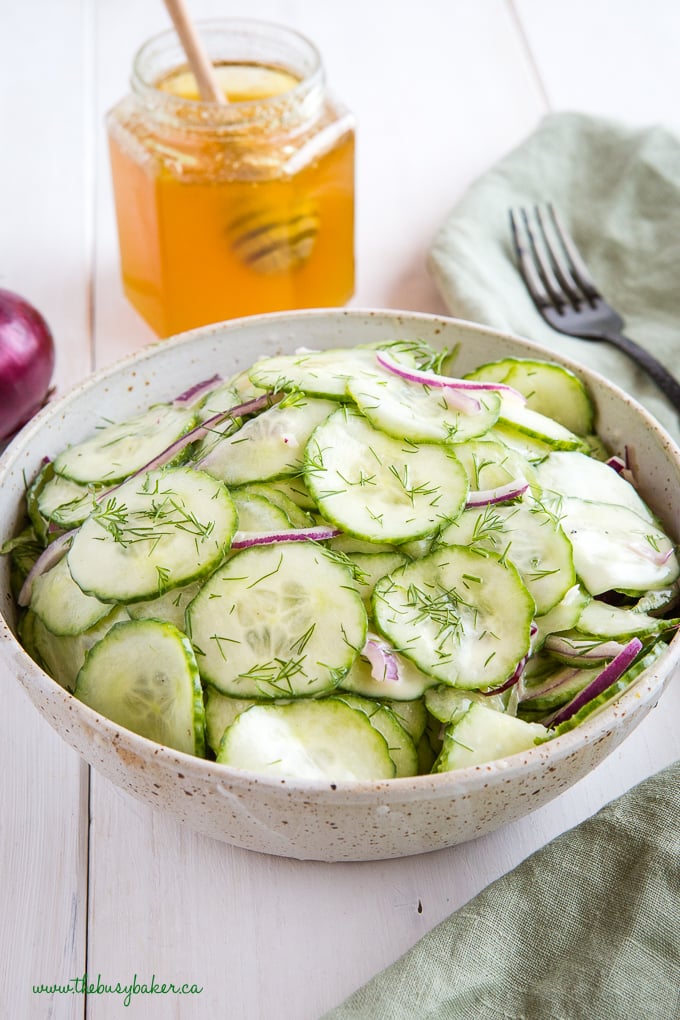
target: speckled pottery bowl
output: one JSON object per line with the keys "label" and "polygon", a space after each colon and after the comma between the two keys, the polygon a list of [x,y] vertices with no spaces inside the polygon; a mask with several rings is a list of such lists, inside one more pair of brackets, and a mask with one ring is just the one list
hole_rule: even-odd
{"label": "speckled pottery bowl", "polygon": [[[128,793],[208,835],[245,848],[293,858],[330,861],[367,860],[411,855],[464,842],[522,817],[566,790],[608,756],[654,707],[679,663],[680,637],[676,636],[663,654],[620,699],[571,732],[541,746],[496,762],[448,773],[376,782],[297,781],[259,776],[172,751],[115,725],[75,699],[32,662],[15,637],[15,610],[9,589],[8,562],[0,561],[0,593],[3,617],[0,623],[0,651],[6,671],[15,675],[42,716],[85,760]],[[36,473],[43,457],[56,455],[65,445],[84,439],[102,414],[118,420],[138,412],[154,401],[171,399],[189,385],[218,372],[225,377],[248,366],[257,355],[291,351],[300,346],[322,348],[418,337],[436,346],[461,345],[455,371],[462,373],[485,361],[508,356],[541,357],[545,352],[531,343],[469,323],[426,315],[380,311],[311,311],[253,317],[201,329],[151,347],[94,376],[42,411],[22,432],[0,459],[0,542],[16,531],[25,481]],[[582,377],[596,401],[599,432],[614,452],[621,452],[624,443],[636,449],[640,490],[674,537],[680,535],[680,451],[644,409],[604,379],[555,357]]]}

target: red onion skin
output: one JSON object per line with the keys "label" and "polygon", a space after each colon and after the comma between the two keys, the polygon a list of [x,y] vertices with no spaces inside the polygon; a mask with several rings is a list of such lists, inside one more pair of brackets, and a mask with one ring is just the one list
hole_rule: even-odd
{"label": "red onion skin", "polygon": [[54,343],[51,332],[44,318],[31,304],[14,292],[0,289],[0,440],[8,439],[35,414],[45,402],[54,370],[55,356]]}

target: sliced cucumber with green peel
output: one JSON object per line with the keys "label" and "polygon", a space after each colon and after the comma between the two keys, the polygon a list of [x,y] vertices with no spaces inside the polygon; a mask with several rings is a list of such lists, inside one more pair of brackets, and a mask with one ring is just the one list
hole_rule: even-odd
{"label": "sliced cucumber with green peel", "polygon": [[384,738],[387,744],[389,753],[395,765],[395,774],[396,778],[417,775],[418,763],[416,747],[412,738],[395,713],[386,705],[369,698],[364,698],[354,694],[337,694],[333,695],[348,705],[365,713],[373,726]]}
{"label": "sliced cucumber with green peel", "polygon": [[531,625],[535,608],[533,600],[514,566],[497,555],[457,546],[447,546],[394,572],[376,584],[373,599],[375,623],[393,646],[413,660],[420,669],[439,680],[457,687],[493,689],[506,681],[529,650]]}
{"label": "sliced cucumber with green peel", "polygon": [[155,598],[132,603],[128,603],[126,607],[129,615],[133,619],[156,619],[174,624],[178,629],[184,631],[186,626],[185,616],[187,607],[199,591],[202,582],[199,580],[169,591]]}
{"label": "sliced cucumber with green peel", "polygon": [[308,398],[292,404],[276,405],[247,420],[239,430],[215,443],[207,454],[198,461],[198,466],[230,486],[236,486],[301,474],[305,446],[312,431],[338,407],[333,401]]}
{"label": "sliced cucumber with green peel", "polygon": [[277,487],[275,483],[263,483],[255,482],[232,490],[232,496],[237,504],[240,495],[253,495],[262,496],[279,508],[285,515],[291,527],[302,529],[310,527],[314,524],[313,518],[294,500],[289,492]]}
{"label": "sliced cucumber with green peel", "polygon": [[239,714],[257,703],[252,699],[241,699],[225,696],[214,688],[208,685],[205,690],[204,695],[206,734],[206,741],[211,750],[217,755],[225,731],[235,720]]}
{"label": "sliced cucumber with green peel", "polygon": [[550,736],[559,736],[572,730],[605,707],[614,699],[623,694],[644,671],[652,666],[668,647],[664,641],[658,641],[640,658],[629,667],[622,676],[608,687],[605,691],[588,701],[579,709],[567,719],[557,725],[546,734],[546,739]]}
{"label": "sliced cucumber with green peel", "polygon": [[68,690],[74,690],[78,674],[84,663],[87,652],[104,637],[115,624],[129,620],[129,615],[124,607],[118,605],[88,630],[72,635],[54,635],[33,612],[26,613],[26,618],[31,620],[31,637],[40,661],[51,677]]}
{"label": "sliced cucumber with green peel", "polygon": [[456,455],[463,465],[468,476],[471,490],[492,490],[526,477],[530,470],[529,461],[500,442],[487,436],[483,438],[462,443],[456,445]]}
{"label": "sliced cucumber with green peel", "polygon": [[527,437],[531,440],[537,440],[553,449],[562,450],[582,450],[585,444],[582,438],[566,428],[554,419],[531,409],[528,405],[521,403],[516,397],[503,394],[500,399],[501,403],[498,421],[508,432],[515,432]]}
{"label": "sliced cucumber with green peel", "polygon": [[528,750],[547,737],[548,731],[542,724],[525,721],[493,710],[477,702],[473,702],[458,721],[447,728],[442,749],[432,769],[436,773],[482,764]]}
{"label": "sliced cucumber with green peel", "polygon": [[397,673],[396,679],[389,679],[382,675],[376,676],[368,659],[362,654],[356,658],[351,668],[341,681],[339,687],[343,690],[369,698],[376,698],[380,700],[402,701],[407,702],[421,697],[430,686],[437,682],[433,676],[420,670],[410,659],[397,652],[393,652]]}
{"label": "sliced cucumber with green peel", "polygon": [[592,596],[612,590],[643,593],[648,590],[667,587],[679,577],[680,569],[673,542],[655,523],[639,515],[629,507],[615,504],[593,502],[572,497],[562,497],[559,504],[560,522],[572,545],[575,568],[585,587]]}
{"label": "sliced cucumber with green peel", "polygon": [[408,562],[408,557],[398,552],[385,552],[376,554],[360,553],[347,554],[348,558],[356,568],[355,577],[357,588],[362,598],[366,603],[370,603],[375,585],[382,577]]}
{"label": "sliced cucumber with green peel", "polygon": [[132,602],[148,599],[207,575],[220,563],[229,548],[237,523],[237,514],[232,500],[224,485],[206,473],[185,467],[148,472],[123,484],[107,497],[76,533],[68,554],[68,565],[74,579],[83,591],[104,601]]}
{"label": "sliced cucumber with green peel", "polygon": [[407,443],[389,436],[373,427],[365,417],[350,408],[343,407],[333,414],[312,433],[305,453],[305,480],[324,517],[357,538],[383,543],[398,543],[421,537],[437,529],[458,514],[464,505],[468,489],[467,475],[450,447],[443,445]]}
{"label": "sliced cucumber with green peel", "polygon": [[417,748],[418,743],[423,735],[427,724],[427,712],[423,698],[413,699],[414,700],[398,701],[388,699],[382,702],[386,707],[390,708],[406,731],[408,732]]}
{"label": "sliced cucumber with green peel", "polygon": [[285,513],[265,496],[236,489],[231,492],[232,498],[238,514],[238,531],[243,532],[261,532],[290,530],[293,526]]}
{"label": "sliced cucumber with green peel", "polygon": [[349,382],[348,391],[360,410],[376,428],[396,438],[418,443],[449,443],[456,444],[484,435],[498,420],[501,403],[498,393],[492,391],[476,392],[475,397],[479,406],[477,411],[469,412],[461,411],[450,397],[446,387],[429,387],[420,383],[410,382],[395,375],[385,373],[382,377],[375,375],[358,377]]}
{"label": "sliced cucumber with green peel", "polygon": [[209,578],[187,610],[187,619],[203,678],[225,694],[243,698],[280,698],[313,696],[333,690],[344,677],[365,642],[367,625],[366,611],[347,568],[330,557],[315,542],[299,542],[249,548],[234,555]]}
{"label": "sliced cucumber with green peel", "polygon": [[571,630],[576,624],[582,611],[591,600],[590,596],[577,583],[569,589],[558,603],[546,613],[535,617],[534,624],[536,631],[532,639],[532,647],[535,653],[541,648],[549,634]]}
{"label": "sliced cucumber with green peel", "polygon": [[104,483],[111,485],[121,481],[142,468],[193,427],[196,421],[196,413],[193,409],[171,405],[157,405],[144,412],[121,423],[104,426],[93,436],[68,448],[55,459],[54,465],[56,473],[81,483]]}
{"label": "sliced cucumber with green peel", "polygon": [[139,620],[117,623],[87,654],[76,681],[75,695],[92,709],[118,724],[146,738],[188,754],[203,756],[205,752],[205,721],[202,689],[193,649],[187,637],[171,624],[153,620]]}
{"label": "sliced cucumber with green peel", "polygon": [[36,578],[33,585],[30,607],[54,635],[74,635],[90,629],[100,620],[111,612],[111,605],[85,594],[72,577],[65,557],[49,570]]}
{"label": "sliced cucumber with green peel", "polygon": [[525,497],[510,504],[499,504],[466,510],[440,534],[439,541],[444,544],[467,545],[495,552],[513,562],[535,602],[537,614],[545,613],[556,605],[576,582],[576,578],[571,545],[560,524],[557,516],[531,497]]}
{"label": "sliced cucumber with green peel", "polygon": [[476,691],[465,691],[445,685],[438,685],[428,689],[424,695],[424,702],[428,712],[435,718],[445,724],[449,724],[461,718],[465,714],[472,703],[476,701],[490,709],[497,711],[504,712],[506,707],[503,694],[497,694],[486,696]]}
{"label": "sliced cucumber with green peel", "polygon": [[250,368],[249,376],[252,382],[266,389],[285,390],[298,389],[310,395],[338,400],[347,400],[347,384],[358,375],[379,372],[375,350],[364,348],[350,348],[348,349],[306,350],[290,355],[280,355],[259,360]]}
{"label": "sliced cucumber with green peel", "polygon": [[78,483],[57,474],[51,480],[47,481],[36,498],[36,508],[41,517],[59,527],[66,529],[77,527],[83,522],[96,506],[97,489]]}
{"label": "sliced cucumber with green peel", "polygon": [[302,700],[283,705],[257,705],[240,714],[226,730],[217,757],[218,763],[262,774],[305,780],[376,780],[394,778],[396,770],[385,739],[372,725],[367,715],[334,698],[319,700]]}
{"label": "sliced cucumber with green peel", "polygon": [[575,497],[587,501],[627,507],[642,517],[656,524],[656,519],[633,486],[611,466],[577,451],[554,451],[536,466],[535,479],[544,492],[546,499],[553,498],[559,511],[560,497]]}
{"label": "sliced cucumber with green peel", "polygon": [[564,367],[552,362],[518,358],[506,358],[486,363],[466,375],[466,379],[500,382],[510,386],[527,397],[527,408],[553,419],[575,434],[585,436],[594,430],[594,406],[585,386],[576,375]]}
{"label": "sliced cucumber with green peel", "polygon": [[593,599],[583,609],[575,625],[575,632],[598,638],[611,638],[625,640],[635,636],[643,637],[656,635],[676,627],[679,621],[653,617],[637,610],[614,606]]}

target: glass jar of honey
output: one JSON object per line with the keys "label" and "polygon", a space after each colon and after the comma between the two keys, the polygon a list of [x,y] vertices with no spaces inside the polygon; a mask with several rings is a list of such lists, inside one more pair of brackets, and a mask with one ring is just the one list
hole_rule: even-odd
{"label": "glass jar of honey", "polygon": [[282,26],[242,18],[198,23],[199,31],[227,103],[202,102],[177,37],[172,30],[147,41],[134,60],[131,94],[109,112],[107,123],[123,282],[127,297],[160,337],[236,316],[295,308],[340,306],[349,300],[354,290],[354,123],[350,113],[329,96],[319,52],[306,38]]}

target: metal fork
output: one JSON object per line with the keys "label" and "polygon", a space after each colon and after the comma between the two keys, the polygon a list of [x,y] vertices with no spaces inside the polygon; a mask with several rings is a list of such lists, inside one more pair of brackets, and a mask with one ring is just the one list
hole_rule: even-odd
{"label": "metal fork", "polygon": [[533,207],[533,215],[525,208],[510,211],[512,237],[520,271],[535,306],[544,319],[557,331],[578,338],[607,342],[619,348],[644,369],[676,408],[680,412],[680,384],[662,364],[645,349],[622,333],[624,320],[604,299],[595,284],[574,242],[566,230],[553,204]]}

